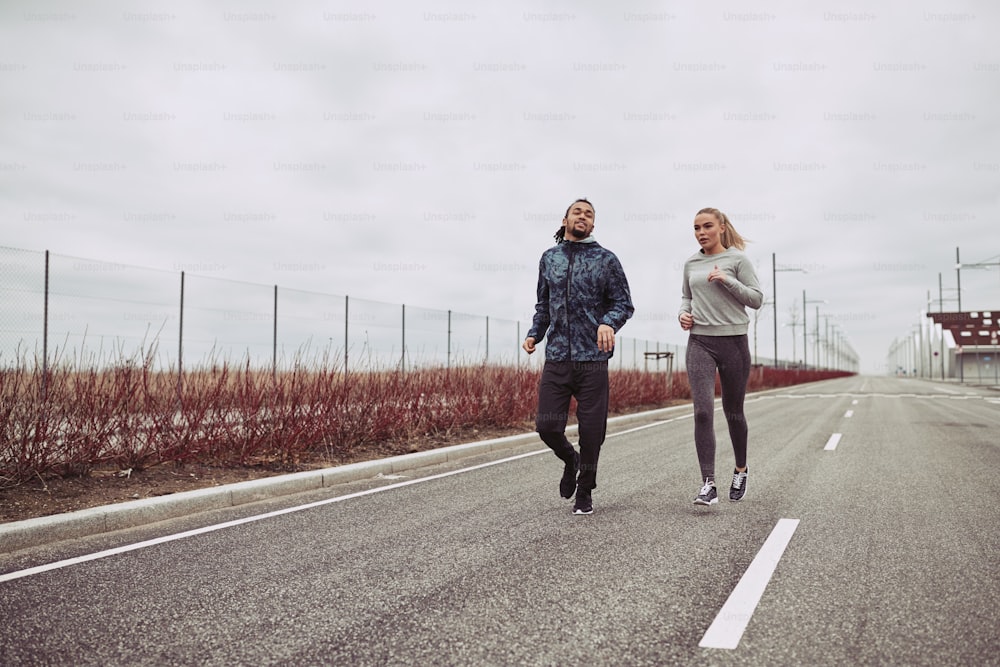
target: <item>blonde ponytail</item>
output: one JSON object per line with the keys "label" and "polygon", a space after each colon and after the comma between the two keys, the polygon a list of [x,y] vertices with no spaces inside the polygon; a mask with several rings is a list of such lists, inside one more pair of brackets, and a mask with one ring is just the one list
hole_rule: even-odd
{"label": "blonde ponytail", "polygon": [[725,213],[715,208],[708,207],[698,211],[696,215],[705,214],[710,214],[715,216],[720,223],[724,226],[724,230],[721,236],[721,243],[724,248],[735,247],[740,250],[744,250],[747,241],[739,234],[728,218]]}

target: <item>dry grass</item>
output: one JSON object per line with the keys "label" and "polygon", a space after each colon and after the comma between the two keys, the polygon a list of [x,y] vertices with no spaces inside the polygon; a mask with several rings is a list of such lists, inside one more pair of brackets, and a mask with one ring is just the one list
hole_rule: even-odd
{"label": "dry grass", "polygon": [[[264,463],[285,468],[307,460],[349,460],[356,451],[414,439],[446,440],[453,434],[521,427],[532,422],[537,400],[538,371],[508,366],[477,366],[344,373],[323,364],[295,364],[290,370],[274,373],[253,368],[248,364],[213,363],[185,372],[180,383],[176,374],[152,370],[149,357],[124,361],[100,370],[61,364],[47,371],[25,364],[0,371],[0,488],[18,485],[33,478],[87,476],[92,470],[141,470],[162,464],[244,467]],[[674,374],[671,394],[666,374],[629,370],[611,370],[611,412],[618,413],[665,406],[670,399],[689,399],[685,374]],[[756,369],[751,377],[750,390],[801,383],[838,375],[834,373]]]}

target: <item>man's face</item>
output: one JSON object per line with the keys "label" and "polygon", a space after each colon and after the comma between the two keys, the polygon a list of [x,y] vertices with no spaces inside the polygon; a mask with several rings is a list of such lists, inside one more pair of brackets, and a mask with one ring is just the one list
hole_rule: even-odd
{"label": "man's face", "polygon": [[594,227],[595,211],[587,202],[577,202],[572,205],[567,215],[563,220],[563,225],[566,230],[566,238],[570,238],[578,240],[584,239],[590,235]]}

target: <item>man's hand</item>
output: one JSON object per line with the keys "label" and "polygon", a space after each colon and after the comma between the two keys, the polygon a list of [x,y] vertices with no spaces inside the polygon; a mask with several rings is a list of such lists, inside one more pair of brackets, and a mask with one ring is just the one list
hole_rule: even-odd
{"label": "man's hand", "polygon": [[530,355],[536,350],[535,343],[535,339],[531,337],[527,337],[521,347]]}
{"label": "man's hand", "polygon": [[682,329],[686,331],[691,329],[694,323],[693,316],[689,313],[682,313],[679,317],[680,324]]}
{"label": "man's hand", "polygon": [[614,346],[614,339],[615,333],[613,327],[603,324],[597,328],[597,344],[599,349],[603,352],[611,352]]}

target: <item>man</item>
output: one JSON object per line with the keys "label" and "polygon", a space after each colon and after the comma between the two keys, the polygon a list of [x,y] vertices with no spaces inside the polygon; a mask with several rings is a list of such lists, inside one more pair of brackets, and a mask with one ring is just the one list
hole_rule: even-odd
{"label": "man", "polygon": [[[529,354],[534,353],[536,344],[548,333],[543,370],[540,378],[536,430],[542,439],[564,463],[564,471],[560,484],[560,496],[569,499],[575,494],[574,514],[592,514],[592,491],[595,487],[598,459],[606,434],[608,407],[608,360],[613,354],[616,333],[634,313],[627,280],[618,258],[596,242],[592,235],[595,223],[595,209],[587,199],[578,199],[569,206],[556,236],[557,244],[543,253],[540,261],[535,316],[522,347]],[[565,436],[570,400],[576,397],[579,454]]]}

